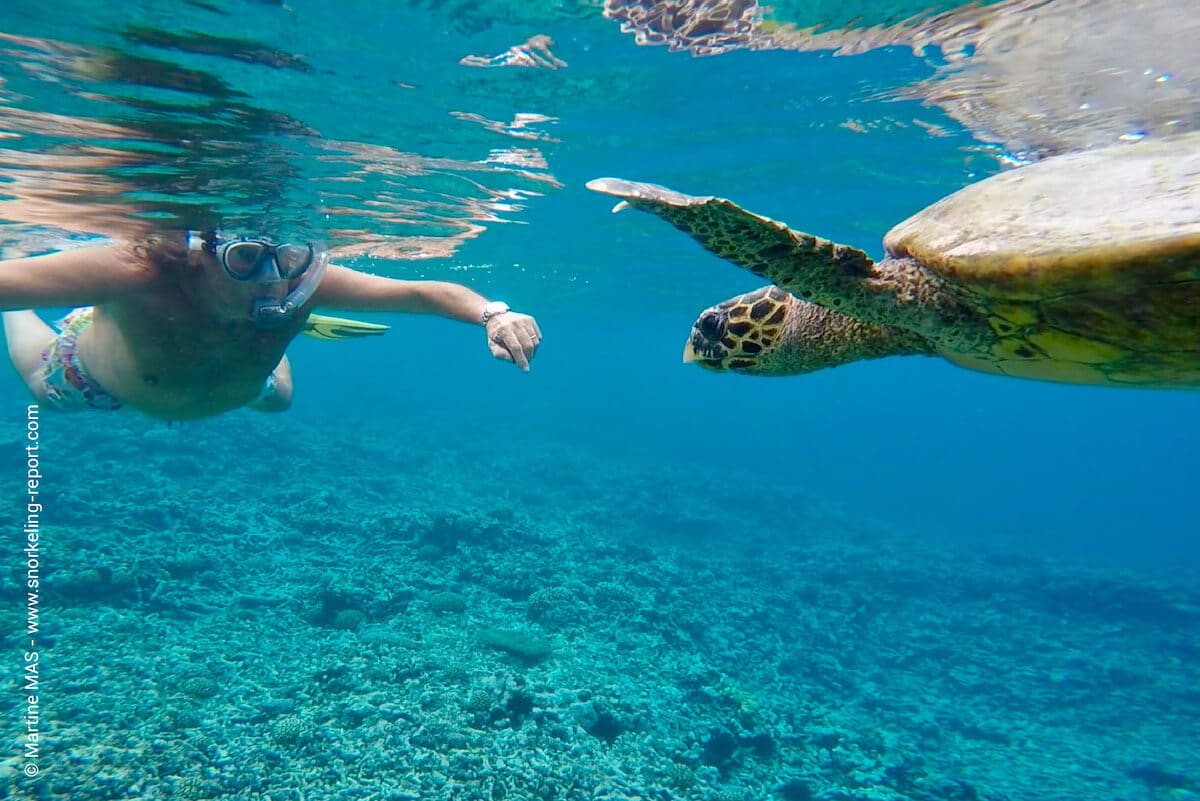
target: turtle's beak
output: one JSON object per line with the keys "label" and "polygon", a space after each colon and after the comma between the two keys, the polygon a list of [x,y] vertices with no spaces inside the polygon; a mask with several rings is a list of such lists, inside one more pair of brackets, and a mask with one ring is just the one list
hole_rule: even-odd
{"label": "turtle's beak", "polygon": [[728,313],[720,307],[713,307],[704,311],[695,322],[684,349],[683,358],[684,363],[700,362],[702,366],[716,369],[720,362],[719,356],[724,352],[720,342],[727,331]]}
{"label": "turtle's beak", "polygon": [[685,364],[693,363],[710,370],[721,371],[721,359],[711,354],[705,356],[705,341],[702,336],[694,331],[684,346],[682,359]]}

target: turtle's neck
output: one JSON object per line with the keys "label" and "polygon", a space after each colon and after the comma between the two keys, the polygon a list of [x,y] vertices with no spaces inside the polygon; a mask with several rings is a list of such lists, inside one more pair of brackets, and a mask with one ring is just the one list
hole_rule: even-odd
{"label": "turtle's neck", "polygon": [[872,297],[870,305],[855,316],[896,326],[918,333],[928,341],[954,349],[965,340],[975,341],[981,320],[979,307],[964,293],[912,258],[890,256],[873,266],[870,277],[862,282]]}
{"label": "turtle's neck", "polygon": [[[928,340],[941,341],[947,333],[961,328],[967,320],[978,317],[975,309],[963,300],[953,288],[914,259],[889,257],[876,264],[860,250],[792,230],[793,249],[787,258],[776,258],[763,264],[761,271],[752,269],[802,299],[854,320],[916,332]],[[862,335],[869,340],[875,338],[863,330]]]}
{"label": "turtle's neck", "polygon": [[794,298],[787,311],[781,346],[771,360],[770,371],[777,374],[791,374],[806,373],[855,361],[903,355],[933,355],[936,351],[927,338],[918,333],[894,326],[860,320],[845,314]]}

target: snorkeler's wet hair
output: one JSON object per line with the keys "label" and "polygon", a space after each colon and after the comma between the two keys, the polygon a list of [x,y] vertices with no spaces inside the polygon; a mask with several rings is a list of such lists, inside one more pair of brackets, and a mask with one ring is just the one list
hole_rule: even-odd
{"label": "snorkeler's wet hair", "polygon": [[179,273],[188,266],[187,233],[182,231],[169,231],[152,233],[133,245],[134,252],[163,273]]}

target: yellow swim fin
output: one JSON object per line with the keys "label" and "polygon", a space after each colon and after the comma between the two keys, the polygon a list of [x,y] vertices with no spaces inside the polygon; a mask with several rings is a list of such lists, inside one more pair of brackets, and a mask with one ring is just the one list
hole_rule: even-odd
{"label": "yellow swim fin", "polygon": [[329,340],[340,340],[382,335],[388,331],[391,326],[317,314],[310,314],[301,333],[318,339]]}

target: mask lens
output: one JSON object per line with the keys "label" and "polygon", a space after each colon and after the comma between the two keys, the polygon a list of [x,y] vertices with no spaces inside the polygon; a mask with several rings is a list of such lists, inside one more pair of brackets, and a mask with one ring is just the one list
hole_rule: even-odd
{"label": "mask lens", "polygon": [[303,273],[311,264],[313,256],[313,248],[309,245],[302,245],[284,244],[277,247],[275,251],[276,264],[282,276],[289,279],[297,277]]}
{"label": "mask lens", "polygon": [[224,267],[231,276],[241,280],[246,280],[252,278],[261,262],[266,246],[261,243],[253,242],[237,242],[229,245],[225,250],[223,256]]}

